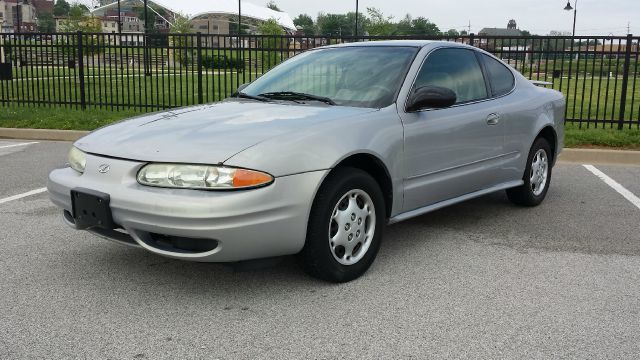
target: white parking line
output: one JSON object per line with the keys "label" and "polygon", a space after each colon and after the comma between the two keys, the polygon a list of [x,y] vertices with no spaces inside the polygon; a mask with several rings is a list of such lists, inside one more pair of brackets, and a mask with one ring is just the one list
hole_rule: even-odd
{"label": "white parking line", "polygon": [[628,200],[629,201],[638,208],[640,209],[640,199],[634,194],[630,191],[614,180],[592,165],[586,165],[585,163],[584,167],[598,177]]}
{"label": "white parking line", "polygon": [[47,191],[47,188],[40,188],[38,189],[32,190],[24,193],[12,196],[6,198],[0,199],[0,204],[6,203],[11,201],[16,200],[33,195],[39,194],[44,192]]}
{"label": "white parking line", "polygon": [[29,142],[25,143],[21,143],[8,145],[0,146],[0,149],[7,148],[15,147],[19,146],[23,146],[32,144],[36,144],[39,142]]}

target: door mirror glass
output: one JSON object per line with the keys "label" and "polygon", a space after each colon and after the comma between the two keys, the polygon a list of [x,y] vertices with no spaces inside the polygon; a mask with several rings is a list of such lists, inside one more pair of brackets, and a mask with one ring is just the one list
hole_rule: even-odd
{"label": "door mirror glass", "polygon": [[443,87],[430,85],[428,86],[423,86],[415,89],[410,97],[407,107],[407,111],[410,112],[433,108],[444,108],[449,107],[455,104],[457,97],[455,92],[450,89]]}

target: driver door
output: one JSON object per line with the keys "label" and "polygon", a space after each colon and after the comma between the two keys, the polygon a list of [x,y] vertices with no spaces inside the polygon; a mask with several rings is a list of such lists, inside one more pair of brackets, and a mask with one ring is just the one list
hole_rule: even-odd
{"label": "driver door", "polygon": [[485,80],[481,66],[473,50],[461,48],[440,48],[429,53],[419,71],[409,97],[415,88],[428,85],[442,86],[453,90],[457,97],[456,104],[447,108],[407,112],[403,109],[399,109],[405,132],[404,211],[409,211],[487,188],[504,181],[505,177],[504,171],[501,167],[501,159],[504,149],[504,125],[500,118],[500,110],[490,99],[490,90]]}

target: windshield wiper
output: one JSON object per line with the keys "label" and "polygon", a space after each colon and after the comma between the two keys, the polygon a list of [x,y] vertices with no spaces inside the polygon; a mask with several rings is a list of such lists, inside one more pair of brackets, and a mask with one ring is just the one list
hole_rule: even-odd
{"label": "windshield wiper", "polygon": [[252,99],[254,100],[261,101],[265,102],[270,100],[269,99],[265,97],[261,96],[256,96],[252,95],[242,92],[237,92],[235,95],[235,97],[240,98]]}
{"label": "windshield wiper", "polygon": [[299,92],[287,91],[281,91],[279,92],[269,92],[260,94],[259,96],[265,98],[285,100],[313,100],[323,102],[330,105],[337,105],[334,101],[327,97],[304,93]]}

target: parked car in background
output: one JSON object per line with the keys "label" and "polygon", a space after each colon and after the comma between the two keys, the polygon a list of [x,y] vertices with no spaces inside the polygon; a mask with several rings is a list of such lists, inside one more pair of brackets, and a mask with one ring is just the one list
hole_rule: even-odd
{"label": "parked car in background", "polygon": [[223,102],[144,115],[100,129],[78,140],[69,153],[69,167],[55,170],[49,175],[48,188],[52,201],[62,209],[64,220],[70,226],[171,258],[207,262],[229,262],[296,254],[307,273],[330,281],[343,282],[357,278],[369,268],[379,251],[384,225],[405,220],[455,203],[505,189],[510,200],[519,205],[532,206],[542,203],[550,184],[552,168],[563,146],[563,120],[565,101],[561,93],[536,86],[495,57],[479,49],[456,43],[424,41],[381,41],[325,47],[308,51],[285,61]]}

